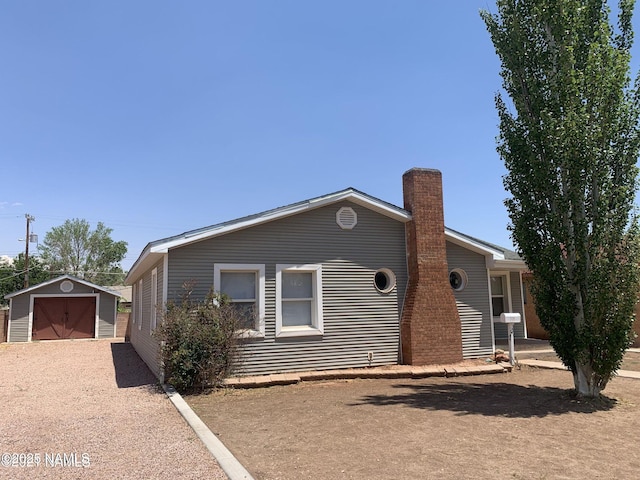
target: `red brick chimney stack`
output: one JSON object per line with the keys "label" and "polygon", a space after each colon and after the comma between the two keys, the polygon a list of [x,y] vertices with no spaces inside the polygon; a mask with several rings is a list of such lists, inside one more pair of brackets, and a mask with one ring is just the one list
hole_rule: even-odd
{"label": "red brick chimney stack", "polygon": [[462,360],[462,345],[461,326],[454,295],[450,286],[446,252],[441,171],[430,169],[413,168],[403,174],[404,208],[412,213],[412,221],[406,224],[407,261],[409,277],[401,321],[401,336],[403,363],[415,365],[454,363]]}

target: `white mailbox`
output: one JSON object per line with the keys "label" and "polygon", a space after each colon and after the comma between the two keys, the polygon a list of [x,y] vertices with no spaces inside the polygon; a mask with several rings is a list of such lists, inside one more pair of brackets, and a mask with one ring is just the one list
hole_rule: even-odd
{"label": "white mailbox", "polygon": [[503,323],[507,324],[508,337],[509,343],[509,350],[510,364],[513,365],[515,364],[515,352],[514,329],[514,323],[521,323],[521,317],[520,313],[501,313],[500,318],[494,317],[495,322]]}
{"label": "white mailbox", "polygon": [[515,323],[520,323],[521,321],[521,317],[520,313],[502,313],[499,318],[500,319],[496,319],[497,322],[510,324]]}

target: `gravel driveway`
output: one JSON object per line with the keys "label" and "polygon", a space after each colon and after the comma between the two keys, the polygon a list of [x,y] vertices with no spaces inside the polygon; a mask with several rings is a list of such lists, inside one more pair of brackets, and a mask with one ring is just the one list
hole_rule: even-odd
{"label": "gravel driveway", "polygon": [[142,479],[166,478],[179,479],[226,479],[224,473],[158,386],[156,380],[129,344],[118,340],[38,342],[27,344],[0,344],[0,478],[23,479],[39,478],[74,479],[95,478]]}

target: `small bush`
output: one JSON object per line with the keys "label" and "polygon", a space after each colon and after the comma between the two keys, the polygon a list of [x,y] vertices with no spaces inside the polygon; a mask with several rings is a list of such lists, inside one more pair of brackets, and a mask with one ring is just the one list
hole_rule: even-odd
{"label": "small bush", "polygon": [[190,291],[186,285],[184,295],[180,303],[169,303],[162,315],[162,319],[154,335],[162,341],[160,355],[165,371],[165,382],[170,383],[180,392],[186,392],[220,384],[223,379],[231,373],[237,360],[238,350],[238,339],[236,333],[242,319],[230,302],[211,290],[204,301],[195,301],[191,299]]}

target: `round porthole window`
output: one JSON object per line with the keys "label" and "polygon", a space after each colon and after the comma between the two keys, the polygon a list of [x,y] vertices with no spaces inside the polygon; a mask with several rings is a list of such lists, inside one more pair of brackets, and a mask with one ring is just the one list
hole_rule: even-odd
{"label": "round porthole window", "polygon": [[455,269],[450,272],[449,277],[450,284],[452,289],[456,291],[461,291],[466,287],[467,281],[467,276],[465,271],[461,269]]}
{"label": "round porthole window", "polygon": [[383,293],[388,293],[394,288],[396,283],[396,279],[394,273],[388,269],[384,268],[375,272],[374,279],[374,284],[377,290]]}

